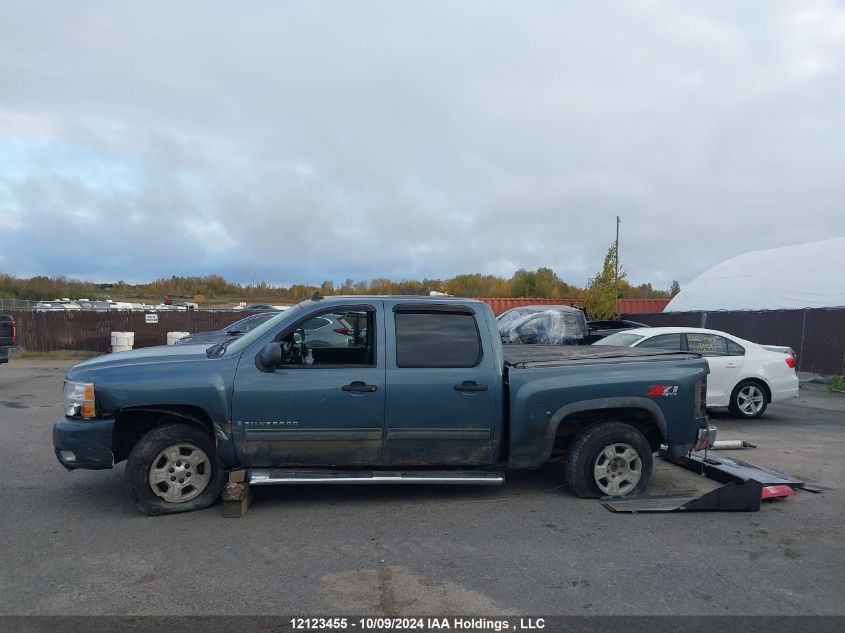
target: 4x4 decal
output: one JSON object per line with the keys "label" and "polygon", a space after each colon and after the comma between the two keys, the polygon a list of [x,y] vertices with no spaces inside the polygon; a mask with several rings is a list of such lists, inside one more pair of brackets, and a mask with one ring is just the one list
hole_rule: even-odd
{"label": "4x4 decal", "polygon": [[647,396],[677,396],[678,392],[678,385],[657,385],[655,386],[651,386],[650,390],[647,394]]}

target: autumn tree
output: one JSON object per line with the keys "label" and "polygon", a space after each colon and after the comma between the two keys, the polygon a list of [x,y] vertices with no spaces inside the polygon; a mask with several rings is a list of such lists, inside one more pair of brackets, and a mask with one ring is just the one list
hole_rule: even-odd
{"label": "autumn tree", "polygon": [[[609,319],[616,315],[617,309],[617,301],[619,297],[616,283],[617,277],[616,273],[618,261],[617,248],[614,242],[607,251],[601,271],[595,276],[589,279],[585,294],[585,305],[589,318],[596,320]],[[618,270],[618,278],[620,286],[626,276],[626,271],[620,266]]]}
{"label": "autumn tree", "polygon": [[670,292],[670,297],[675,297],[681,290],[681,288],[678,281],[674,280],[673,279],[670,289],[669,294]]}

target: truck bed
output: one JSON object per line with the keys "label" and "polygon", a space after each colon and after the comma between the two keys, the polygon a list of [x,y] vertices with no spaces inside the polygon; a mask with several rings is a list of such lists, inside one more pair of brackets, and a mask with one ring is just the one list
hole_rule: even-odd
{"label": "truck bed", "polygon": [[687,352],[646,348],[591,345],[587,346],[515,345],[503,345],[504,364],[508,367],[530,367],[593,362],[598,361],[626,362],[654,360],[655,361],[672,359],[699,358],[698,354]]}

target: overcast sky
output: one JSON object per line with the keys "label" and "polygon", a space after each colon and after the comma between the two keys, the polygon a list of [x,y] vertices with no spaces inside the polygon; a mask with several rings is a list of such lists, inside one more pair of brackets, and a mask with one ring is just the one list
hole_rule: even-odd
{"label": "overcast sky", "polygon": [[216,273],[244,283],[256,278],[283,284],[345,279],[446,277],[467,271],[509,276],[516,268],[553,267],[564,280],[581,285],[598,270],[621,215],[621,257],[632,281],[667,287],[673,278],[685,283],[710,266],[742,252],[845,234],[845,5],[834,1],[618,2],[553,1],[218,2],[0,2],[0,270],[20,276],[61,274],[102,281]]}

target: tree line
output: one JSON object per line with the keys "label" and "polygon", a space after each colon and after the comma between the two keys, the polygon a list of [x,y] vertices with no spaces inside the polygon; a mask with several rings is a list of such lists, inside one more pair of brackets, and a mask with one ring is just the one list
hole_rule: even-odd
{"label": "tree line", "polygon": [[0,272],[0,298],[11,299],[47,300],[65,297],[76,299],[134,299],[160,302],[166,294],[176,300],[231,301],[238,300],[254,303],[298,301],[311,296],[317,291],[324,295],[343,294],[427,295],[432,291],[458,296],[479,297],[514,297],[578,299],[594,305],[591,314],[607,312],[599,306],[615,304],[615,298],[646,299],[669,299],[678,288],[676,281],[670,290],[657,289],[646,283],[635,286],[628,283],[624,270],[619,278],[618,292],[612,263],[616,253],[609,253],[602,271],[583,288],[565,282],[550,268],[542,267],[535,270],[518,269],[510,278],[478,274],[462,274],[446,279],[398,280],[381,277],[365,281],[346,280],[340,285],[328,280],[319,285],[295,284],[288,287],[271,285],[265,282],[245,285],[228,281],[222,275],[193,276],[172,276],[147,283],[131,284],[123,281],[101,284],[58,276],[41,276],[20,278]]}

